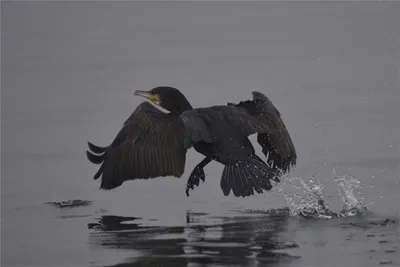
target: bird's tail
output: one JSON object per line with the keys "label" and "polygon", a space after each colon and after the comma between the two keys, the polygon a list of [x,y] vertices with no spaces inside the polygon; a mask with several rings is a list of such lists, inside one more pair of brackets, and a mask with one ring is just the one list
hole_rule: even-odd
{"label": "bird's tail", "polygon": [[225,165],[222,175],[221,182],[221,188],[225,196],[229,195],[231,189],[236,197],[242,196],[243,197],[249,196],[254,194],[254,191],[258,193],[263,193],[263,190],[270,191],[272,187],[270,180],[273,180],[279,182],[279,171],[270,167],[256,155],[252,155],[245,161],[238,162],[231,165]]}

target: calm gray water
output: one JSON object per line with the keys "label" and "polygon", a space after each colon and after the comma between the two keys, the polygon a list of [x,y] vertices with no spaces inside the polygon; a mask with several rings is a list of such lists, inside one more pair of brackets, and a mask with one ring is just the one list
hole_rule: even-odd
{"label": "calm gray water", "polygon": [[[400,99],[399,68],[400,36],[400,10],[398,2],[302,2],[149,2],[1,2],[1,10],[1,265],[5,267],[62,266],[285,266],[376,266],[380,264],[400,266],[400,180],[399,129]],[[87,139],[101,146],[111,142],[123,122],[143,99],[131,96],[134,89],[146,90],[159,85],[170,85],[179,88],[196,108],[248,99],[254,89],[264,92],[280,110],[297,149],[299,163],[288,178],[271,192],[247,198],[224,197],[219,187],[222,166],[214,162],[206,168],[207,179],[187,198],[184,192],[188,175],[203,156],[189,150],[185,174],[181,179],[169,178],[128,182],[114,191],[99,191],[99,182],[91,180],[97,167],[87,161],[85,155]],[[307,194],[307,189],[289,182],[315,180],[332,210],[338,213],[344,202],[339,194],[342,188],[335,178],[350,181],[355,187],[344,190],[348,202],[367,206],[369,211],[358,216],[327,220],[307,219],[292,215],[301,204],[310,204],[310,199],[290,201],[298,192]],[[91,201],[91,205],[59,209],[45,202],[79,199]]]}

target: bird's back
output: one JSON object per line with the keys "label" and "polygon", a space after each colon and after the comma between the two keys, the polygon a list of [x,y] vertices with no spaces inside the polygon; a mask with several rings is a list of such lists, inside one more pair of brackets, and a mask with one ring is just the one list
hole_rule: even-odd
{"label": "bird's back", "polygon": [[201,119],[202,128],[198,131],[207,132],[207,134],[210,138],[211,142],[206,142],[202,141],[194,144],[194,148],[199,152],[213,158],[223,164],[230,164],[238,161],[247,159],[249,155],[254,154],[254,149],[251,143],[245,134],[239,129],[225,119],[224,115],[219,112],[219,106],[214,106],[214,107],[195,109],[190,111],[197,120]]}

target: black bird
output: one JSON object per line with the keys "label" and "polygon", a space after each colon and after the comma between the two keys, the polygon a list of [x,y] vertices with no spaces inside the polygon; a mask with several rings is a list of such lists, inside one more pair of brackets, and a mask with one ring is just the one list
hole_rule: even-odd
{"label": "black bird", "polygon": [[[100,147],[88,142],[91,152],[87,151],[87,157],[93,163],[101,165],[94,177],[95,180],[101,177],[101,184],[100,188],[108,190],[120,186],[123,182],[128,180],[153,178],[163,176],[171,176],[180,177],[184,173],[186,154],[187,150],[192,146],[205,157],[193,170],[187,182],[186,193],[189,197],[189,190],[199,185],[201,179],[204,183],[205,176],[203,168],[213,160],[225,165],[220,184],[224,195],[228,195],[232,189],[234,195],[243,197],[273,189],[270,180],[279,181],[279,176],[288,171],[296,164],[296,151],[291,139],[278,111],[267,97],[259,92],[253,92],[253,100],[243,101],[237,104],[230,103],[222,105],[194,109],[182,93],[177,89],[170,87],[157,87],[147,91],[135,91],[135,95],[147,98],[154,104],[166,109],[170,113],[164,113],[148,102],[141,103],[126,121],[112,143],[106,147]],[[267,157],[267,164],[256,155],[252,144],[247,137],[252,134],[257,134],[257,141],[261,145],[263,154]]]}

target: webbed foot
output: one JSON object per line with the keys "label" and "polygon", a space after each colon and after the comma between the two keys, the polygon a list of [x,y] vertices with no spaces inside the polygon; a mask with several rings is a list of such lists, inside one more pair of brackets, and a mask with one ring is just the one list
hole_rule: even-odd
{"label": "webbed foot", "polygon": [[203,168],[196,166],[190,175],[190,176],[187,183],[186,191],[186,195],[189,196],[189,192],[190,188],[192,191],[194,188],[194,186],[198,186],[201,179],[204,183],[205,179],[205,174]]}

